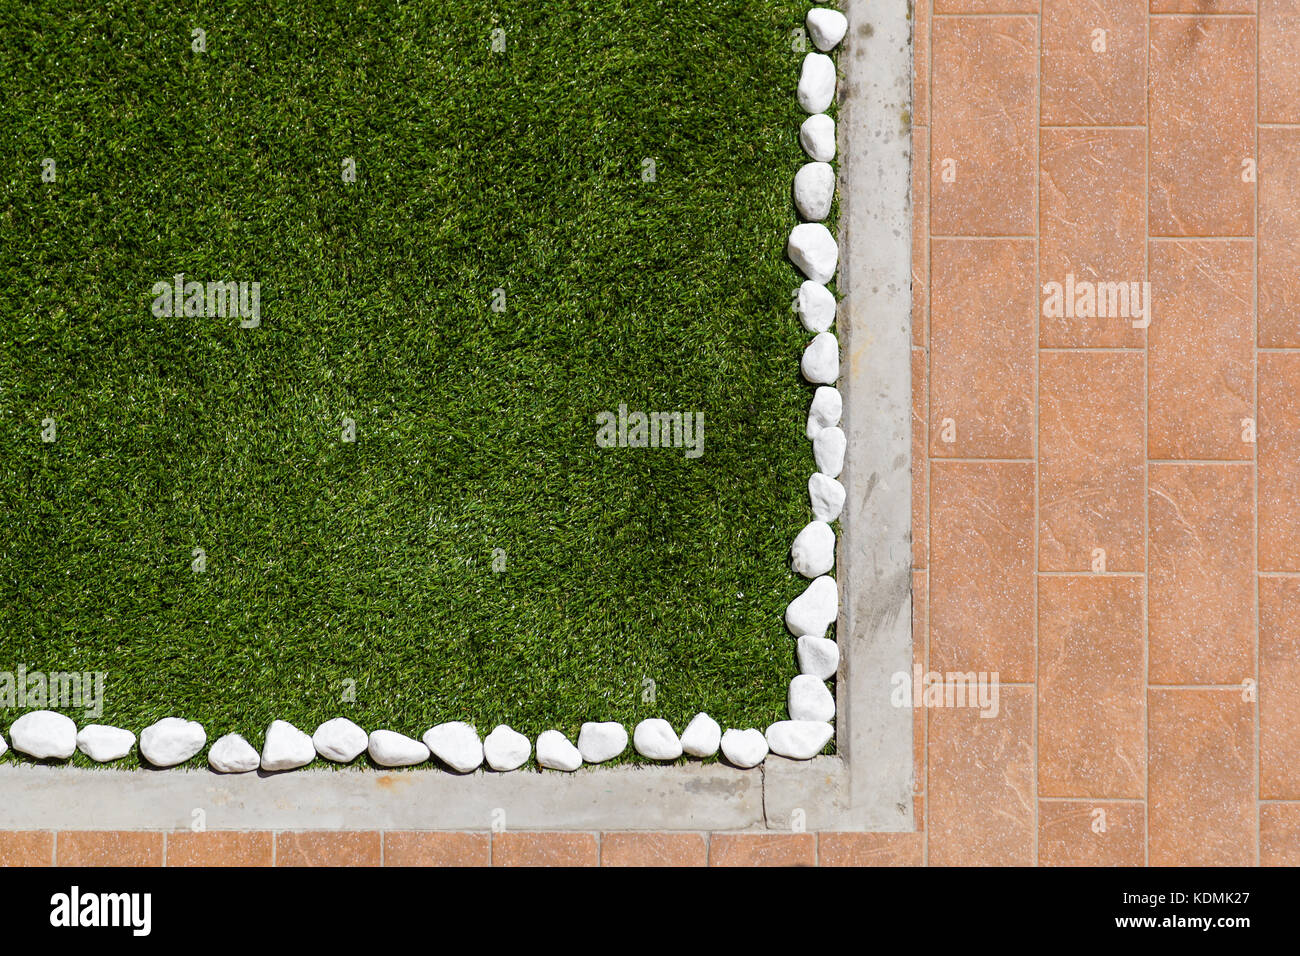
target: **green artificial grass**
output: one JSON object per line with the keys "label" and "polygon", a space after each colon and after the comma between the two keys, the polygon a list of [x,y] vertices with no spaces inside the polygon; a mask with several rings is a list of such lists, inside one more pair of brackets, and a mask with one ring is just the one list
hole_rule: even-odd
{"label": "green artificial grass", "polygon": [[[441,720],[575,734],[581,721],[667,718],[679,729],[701,709],[727,727],[761,727],[783,717],[795,646],[781,615],[805,584],[788,569],[788,545],[810,517],[806,488],[812,453],[802,432],[811,391],[797,371],[806,338],[788,304],[799,279],[784,257],[792,176],[802,162],[795,88],[801,56],[790,44],[807,6],[802,0],[430,0],[273,0],[192,4],[62,1],[0,9],[0,123],[4,173],[0,211],[0,671],[105,671],[103,722],[138,730],[168,714],[202,721],[210,737],[240,731],[257,747],[273,717],[308,730],[334,715],[416,736]],[[598,448],[596,416],[624,404],[633,410],[703,413],[704,454],[693,460],[680,449]],[[153,286],[180,273],[195,281],[259,281],[261,327],[242,329],[237,317],[155,316]],[[192,28],[206,30],[206,53],[191,52]],[[57,181],[41,181],[45,157],[56,160]],[[505,52],[492,51],[493,29],[505,29]],[[346,157],[356,160],[356,182],[341,177]],[[45,420],[57,422],[57,440],[41,440]]]}

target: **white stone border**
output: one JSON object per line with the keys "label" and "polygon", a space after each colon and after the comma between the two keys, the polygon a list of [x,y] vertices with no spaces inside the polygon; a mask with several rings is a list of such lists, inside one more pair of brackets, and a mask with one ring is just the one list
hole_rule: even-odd
{"label": "white stone border", "polygon": [[[832,576],[837,538],[830,524],[839,517],[847,493],[837,479],[845,462],[846,436],[839,426],[843,400],[835,386],[840,374],[838,339],[831,331],[838,303],[827,287],[838,267],[838,244],[823,222],[830,214],[835,188],[835,121],[825,112],[836,99],[837,74],[830,55],[847,33],[847,17],[831,7],[813,7],[806,16],[806,32],[819,51],[805,55],[797,88],[798,103],[810,116],[800,125],[800,143],[810,159],[794,176],[793,201],[801,222],[792,229],[787,244],[788,257],[807,278],[796,294],[795,307],[804,328],[815,335],[802,356],[801,373],[816,386],[805,431],[812,443],[816,468],[808,483],[813,519],[796,537],[791,548],[792,569],[812,582],[786,609],[785,624],[796,639],[800,673],[790,683],[787,703],[789,718],[766,729],[725,730],[704,712],[696,715],[680,735],[662,718],[645,719],[635,726],[631,740],[634,751],[649,760],[672,761],[686,755],[701,758],[722,754],[736,768],[760,766],[769,752],[803,761],[817,756],[834,735],[835,700],[826,683],[836,675],[840,659],[838,643],[824,636],[838,618],[838,588]],[[305,767],[317,758],[348,764],[365,752],[381,767],[405,767],[424,763],[435,757],[452,772],[471,773],[485,764],[504,773],[524,766],[534,750],[527,737],[502,724],[481,740],[475,727],[462,721],[438,724],[417,740],[387,729],[367,732],[342,716],[322,723],[311,736],[284,720],[272,721],[260,755],[239,733],[220,736],[208,750],[208,765],[217,773],[279,772]],[[21,715],[7,728],[15,750],[37,759],[66,760],[78,750],[98,763],[126,758],[137,739],[131,731],[92,723],[79,730],[71,717],[41,709]],[[557,730],[544,731],[535,742],[539,767],[567,772],[613,759],[626,751],[630,737],[618,722],[589,722],[582,724],[576,746]],[[205,729],[197,722],[169,716],[145,728],[139,736],[139,753],[153,768],[175,767],[197,756],[208,742]],[[0,757],[9,747],[0,734]]]}

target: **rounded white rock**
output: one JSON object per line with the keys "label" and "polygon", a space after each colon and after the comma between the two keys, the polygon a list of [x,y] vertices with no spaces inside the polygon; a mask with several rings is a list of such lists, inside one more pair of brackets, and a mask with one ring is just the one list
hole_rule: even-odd
{"label": "rounded white rock", "polygon": [[809,494],[814,517],[818,520],[829,522],[836,520],[841,514],[846,496],[846,491],[843,485],[836,479],[821,473],[814,473],[810,478],[808,484]]}
{"label": "rounded white rock", "polygon": [[801,146],[812,160],[819,162],[830,162],[836,155],[836,125],[834,119],[825,113],[817,113],[806,118],[801,125],[799,135]]}
{"label": "rounded white rock", "polygon": [[3,756],[5,752],[9,749],[3,735],[0,735],[0,756]]}
{"label": "rounded white rock", "polygon": [[799,287],[796,298],[796,309],[802,325],[810,332],[819,333],[827,331],[835,321],[837,307],[837,302],[833,293],[823,285],[806,279]]}
{"label": "rounded white rock", "polygon": [[847,443],[846,436],[841,428],[834,426],[823,429],[813,441],[814,458],[819,472],[831,478],[838,478],[843,468]]}
{"label": "rounded white rock", "polygon": [[316,748],[310,736],[289,722],[277,719],[273,720],[266,733],[261,757],[261,769],[268,772],[285,771],[299,768],[309,764],[316,758]]}
{"label": "rounded white rock", "polygon": [[422,738],[423,742],[433,755],[445,764],[460,773],[468,773],[474,771],[483,763],[484,753],[482,744],[475,728],[470,724],[463,722],[447,722],[435,726],[425,732]]}
{"label": "rounded white rock", "polygon": [[65,715],[50,710],[39,710],[23,714],[9,726],[9,738],[13,747],[17,751],[39,759],[67,759],[75,752],[77,745],[77,729],[74,721]]}
{"label": "rounded white rock", "polygon": [[831,721],[835,714],[835,702],[832,694],[822,679],[810,674],[800,674],[793,678],[789,686],[787,705],[790,719],[800,721]]}
{"label": "rounded white rock", "polygon": [[812,581],[802,594],[791,602],[785,613],[785,620],[790,632],[796,636],[810,635],[823,636],[829,626],[836,621],[838,614],[838,590],[835,580],[829,576],[823,576]]}
{"label": "rounded white rock", "polygon": [[369,734],[367,749],[372,760],[383,767],[400,767],[416,765],[427,761],[430,756],[429,748],[420,741],[390,730],[376,730]]}
{"label": "rounded white rock", "polygon": [[804,527],[795,538],[791,548],[792,567],[797,573],[806,578],[812,579],[822,576],[831,570],[834,565],[836,537],[829,524],[814,520]]}
{"label": "rounded white rock", "polygon": [[258,769],[262,761],[255,749],[238,733],[231,733],[221,737],[209,748],[208,761],[211,768],[219,773],[245,773]]}
{"label": "rounded white rock", "polygon": [[529,759],[532,749],[530,739],[506,725],[497,725],[483,741],[484,756],[487,763],[494,771],[506,772],[518,769]]}
{"label": "rounded white rock", "polygon": [[839,425],[842,415],[842,397],[838,389],[832,386],[824,385],[816,389],[809,411],[806,427],[806,436],[814,441],[819,433],[826,428]]}
{"label": "rounded white rock", "polygon": [[206,742],[206,734],[201,724],[175,717],[167,717],[156,722],[142,731],[139,738],[139,752],[153,766],[164,768],[174,766],[190,759],[201,751]]}
{"label": "rounded white rock", "polygon": [[326,721],[319,725],[311,738],[317,754],[326,759],[338,763],[348,763],[354,760],[368,748],[368,735],[362,728],[347,718],[338,717]]}
{"label": "rounded white rock", "polygon": [[806,26],[810,37],[817,48],[822,51],[832,51],[841,41],[847,32],[848,24],[846,16],[840,11],[825,7],[815,7],[809,11],[806,17]]}
{"label": "rounded white rock", "polygon": [[721,750],[726,760],[735,766],[744,769],[749,769],[763,762],[770,750],[764,733],[756,729],[743,730],[729,729],[721,736]]}
{"label": "rounded white rock", "polygon": [[802,674],[812,675],[823,680],[828,680],[834,677],[838,670],[840,654],[837,642],[826,638],[809,635],[799,636],[797,644],[797,657]]}
{"label": "rounded white rock", "polygon": [[808,53],[803,60],[797,88],[798,103],[806,112],[812,114],[823,113],[834,101],[836,86],[836,70],[834,61],[823,53]]}
{"label": "rounded white rock", "polygon": [[684,730],[680,739],[682,749],[685,754],[701,758],[713,756],[718,752],[722,733],[720,725],[706,713],[701,712],[693,717]]}
{"label": "rounded white rock", "polygon": [[766,729],[766,740],[772,752],[788,758],[805,760],[817,756],[831,739],[834,731],[833,725],[824,722],[792,720],[775,722]]}
{"label": "rounded white rock", "polygon": [[96,724],[92,724],[83,728],[77,733],[77,748],[92,760],[102,763],[123,758],[129,753],[136,740],[135,734],[126,729]]}
{"label": "rounded white rock", "polygon": [[577,742],[577,748],[585,762],[592,764],[602,763],[620,755],[626,750],[629,740],[628,734],[624,726],[617,722],[586,722],[581,726]]}
{"label": "rounded white rock", "polygon": [[633,746],[637,753],[652,760],[674,760],[681,756],[683,752],[681,740],[668,722],[657,717],[641,721],[636,726],[633,733]]}
{"label": "rounded white rock", "polygon": [[832,332],[822,332],[815,336],[805,350],[801,362],[801,372],[806,380],[815,384],[832,384],[839,378],[839,361],[838,340]]}
{"label": "rounded white rock", "polygon": [[835,274],[838,262],[838,247],[834,237],[826,226],[819,222],[805,222],[793,226],[787,244],[787,253],[792,262],[802,271],[807,278],[823,285],[831,281]]}
{"label": "rounded white rock", "polygon": [[577,747],[557,730],[548,730],[539,735],[536,744],[537,761],[539,765],[545,768],[569,772],[576,771],[582,764],[582,757]]}
{"label": "rounded white rock", "polygon": [[811,162],[802,166],[797,172],[794,179],[793,195],[796,208],[800,216],[807,221],[822,221],[829,215],[836,187],[836,179],[834,170],[829,164],[821,162]]}

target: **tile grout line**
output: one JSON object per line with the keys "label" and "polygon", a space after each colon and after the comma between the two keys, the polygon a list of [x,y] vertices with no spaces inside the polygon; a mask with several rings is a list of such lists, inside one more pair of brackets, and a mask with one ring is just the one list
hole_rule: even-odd
{"label": "tile grout line", "polygon": [[[1144,753],[1143,808],[1143,865],[1150,866],[1150,767],[1151,757],[1149,680],[1150,676],[1150,633],[1149,622],[1151,579],[1150,550],[1150,444],[1149,435],[1150,413],[1150,327],[1142,330],[1143,344],[1143,515],[1144,570],[1142,619]],[[1150,180],[1151,120],[1150,15],[1143,19],[1144,41],[1143,46],[1145,91],[1144,104],[1144,173],[1143,234],[1144,280],[1150,282],[1150,213],[1151,191]]]}

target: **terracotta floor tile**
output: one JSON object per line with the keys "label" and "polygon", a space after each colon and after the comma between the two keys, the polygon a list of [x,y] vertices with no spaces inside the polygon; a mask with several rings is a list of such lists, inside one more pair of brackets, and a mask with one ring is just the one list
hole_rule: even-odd
{"label": "terracotta floor tile", "polygon": [[510,832],[494,835],[492,846],[492,866],[554,867],[599,866],[599,854],[596,835],[590,833],[545,832]]}
{"label": "terracotta floor tile", "polygon": [[1029,240],[936,239],[932,241],[932,295],[929,431],[930,455],[937,457],[1027,458],[1033,454],[1036,296],[1034,278],[1034,243]]}
{"label": "terracotta floor tile", "polygon": [[928,356],[924,349],[912,348],[913,407],[912,418],[912,451],[913,461],[922,463],[920,467],[914,468],[912,478],[912,563],[915,568],[928,568],[929,535],[928,516],[929,485],[927,470],[923,464],[927,449]]}
{"label": "terracotta floor tile", "polygon": [[187,831],[177,831],[166,835],[165,865],[169,867],[268,867],[272,865],[274,838],[272,833],[265,831],[244,832],[226,831],[211,831],[198,833]]}
{"label": "terracotta floor tile", "polygon": [[[1142,347],[1146,340],[1144,330],[1133,326],[1146,320],[1140,317],[1146,273],[1146,146],[1144,130],[1043,129],[1041,141],[1040,225],[1041,233],[1040,286],[1052,283],[1061,291],[1057,300],[1041,294],[1039,343],[1043,347]],[[1096,301],[1097,284],[1102,284],[1102,298]]]}
{"label": "terracotta floor tile", "polygon": [[936,235],[1028,235],[1034,232],[1035,205],[1034,169],[1037,128],[1037,23],[1033,17],[941,17],[934,19],[932,42],[931,193],[931,232]]}
{"label": "terracotta floor tile", "polygon": [[997,671],[1004,682],[1034,679],[1033,610],[1035,573],[1033,568],[1034,502],[1034,465],[1025,463],[964,463],[935,461],[932,466],[932,547],[929,585],[930,669],[941,671]]}
{"label": "terracotta floor tile", "polygon": [[1039,470],[1039,569],[1046,571],[1144,571],[1145,561],[1144,511],[1145,459],[1144,445],[1145,371],[1141,353],[1087,352],[1045,352],[1040,355]]}
{"label": "terracotta floor tile", "polygon": [[1258,449],[1259,537],[1259,569],[1271,571],[1300,571],[1300,353],[1262,353],[1259,357],[1259,445]]}
{"label": "terracotta floor tile", "polygon": [[47,867],[53,864],[54,833],[49,831],[0,831],[0,867]]}
{"label": "terracotta floor tile", "polygon": [[1150,105],[1150,231],[1154,236],[1249,236],[1254,234],[1254,182],[1243,182],[1243,161],[1255,159],[1256,20],[1246,17],[1154,17],[1150,21],[1149,101]]}
{"label": "terracotta floor tile", "polygon": [[1039,793],[1043,796],[1114,798],[1143,798],[1146,759],[1143,609],[1143,581],[1137,577],[1072,576],[1039,578],[1039,662],[1038,703]]}
{"label": "terracotta floor tile", "polygon": [[1252,241],[1180,241],[1151,243],[1149,255],[1154,315],[1148,333],[1149,418],[1148,453],[1152,459],[1253,459],[1254,446],[1243,439],[1243,419],[1254,416],[1254,262]]}
{"label": "terracotta floor tile", "polygon": [[1042,122],[1047,125],[1142,125],[1146,119],[1147,0],[1094,0],[1086,4],[1073,0],[1042,0]]}
{"label": "terracotta floor tile", "polygon": [[920,866],[923,862],[923,851],[921,833],[844,833],[824,832],[819,835],[819,860],[821,866],[883,867]]}
{"label": "terracotta floor tile", "polygon": [[390,831],[383,834],[383,863],[385,867],[439,867],[452,868],[489,866],[491,837],[489,833],[458,832]]}
{"label": "terracotta floor tile", "polygon": [[[928,577],[925,572],[914,571],[912,610],[913,615],[912,638],[913,668],[919,667],[923,674],[928,668],[927,651]],[[925,740],[926,720],[923,708],[913,708],[913,794],[925,791]]]}
{"label": "terracotta floor tile", "polygon": [[1150,0],[1150,12],[1155,13],[1185,13],[1209,15],[1220,14],[1250,14],[1256,12],[1256,0]]}
{"label": "terracotta floor tile", "polygon": [[[1300,128],[1260,128],[1259,132],[1260,148],[1259,216],[1259,344],[1263,347],[1300,347],[1300,188]],[[1296,18],[1296,29],[1300,31],[1300,17]]]}
{"label": "terracotta floor tile", "polygon": [[912,344],[921,347],[928,346],[929,278],[929,236],[928,231],[929,213],[928,180],[929,158],[929,131],[924,127],[916,127],[912,131],[913,153],[913,166],[911,180],[913,211],[912,240]]}
{"label": "terracotta floor tile", "polygon": [[1154,866],[1223,865],[1245,866],[1254,864],[1256,837],[1255,808],[1254,709],[1239,690],[1153,689],[1149,692],[1149,863]]}
{"label": "terracotta floor tile", "polygon": [[708,840],[706,835],[698,833],[606,833],[601,836],[600,866],[637,867],[702,867],[708,864]]}
{"label": "terracotta floor tile", "polygon": [[161,866],[163,862],[163,834],[158,832],[98,831],[60,831],[57,836],[56,864],[61,867],[148,867]]}
{"label": "terracotta floor tile", "polygon": [[915,126],[927,126],[930,121],[930,60],[931,0],[914,0],[912,10],[913,32],[913,122]]}
{"label": "terracotta floor tile", "polygon": [[1300,0],[1260,0],[1259,20],[1260,92],[1259,113],[1260,121],[1266,123],[1300,123]]}
{"label": "terracotta floor tile", "polygon": [[1259,582],[1260,604],[1259,654],[1260,660],[1260,794],[1261,798],[1300,799],[1300,704],[1294,691],[1300,684],[1300,578],[1261,578]]}
{"label": "terracotta floor tile", "polygon": [[1149,632],[1149,681],[1154,684],[1228,684],[1254,677],[1255,587],[1254,560],[1254,466],[1249,463],[1233,464],[1152,464],[1149,479],[1150,559]]}
{"label": "terracotta floor tile", "polygon": [[1016,13],[1037,14],[1039,0],[933,0],[935,13],[941,15],[964,14]]}
{"label": "terracotta floor tile", "polygon": [[975,866],[1032,865],[1036,793],[1033,745],[1033,690],[1026,687],[1001,687],[998,717],[984,719],[975,708],[929,709],[929,864],[937,866]]}
{"label": "terracotta floor tile", "polygon": [[1277,866],[1300,867],[1300,804],[1260,804],[1260,866]]}
{"label": "terracotta floor tile", "polygon": [[276,835],[276,850],[275,865],[279,867],[336,866],[361,867],[381,865],[381,834],[373,831],[352,832],[338,831],[304,831],[300,832],[281,832]]}
{"label": "terracotta floor tile", "polygon": [[1039,801],[1039,864],[1046,866],[1112,866],[1139,867],[1144,864],[1145,848],[1145,804],[1137,802]]}
{"label": "terracotta floor tile", "polygon": [[710,839],[709,866],[744,867],[804,867],[815,866],[817,861],[816,835],[811,833],[713,833]]}

